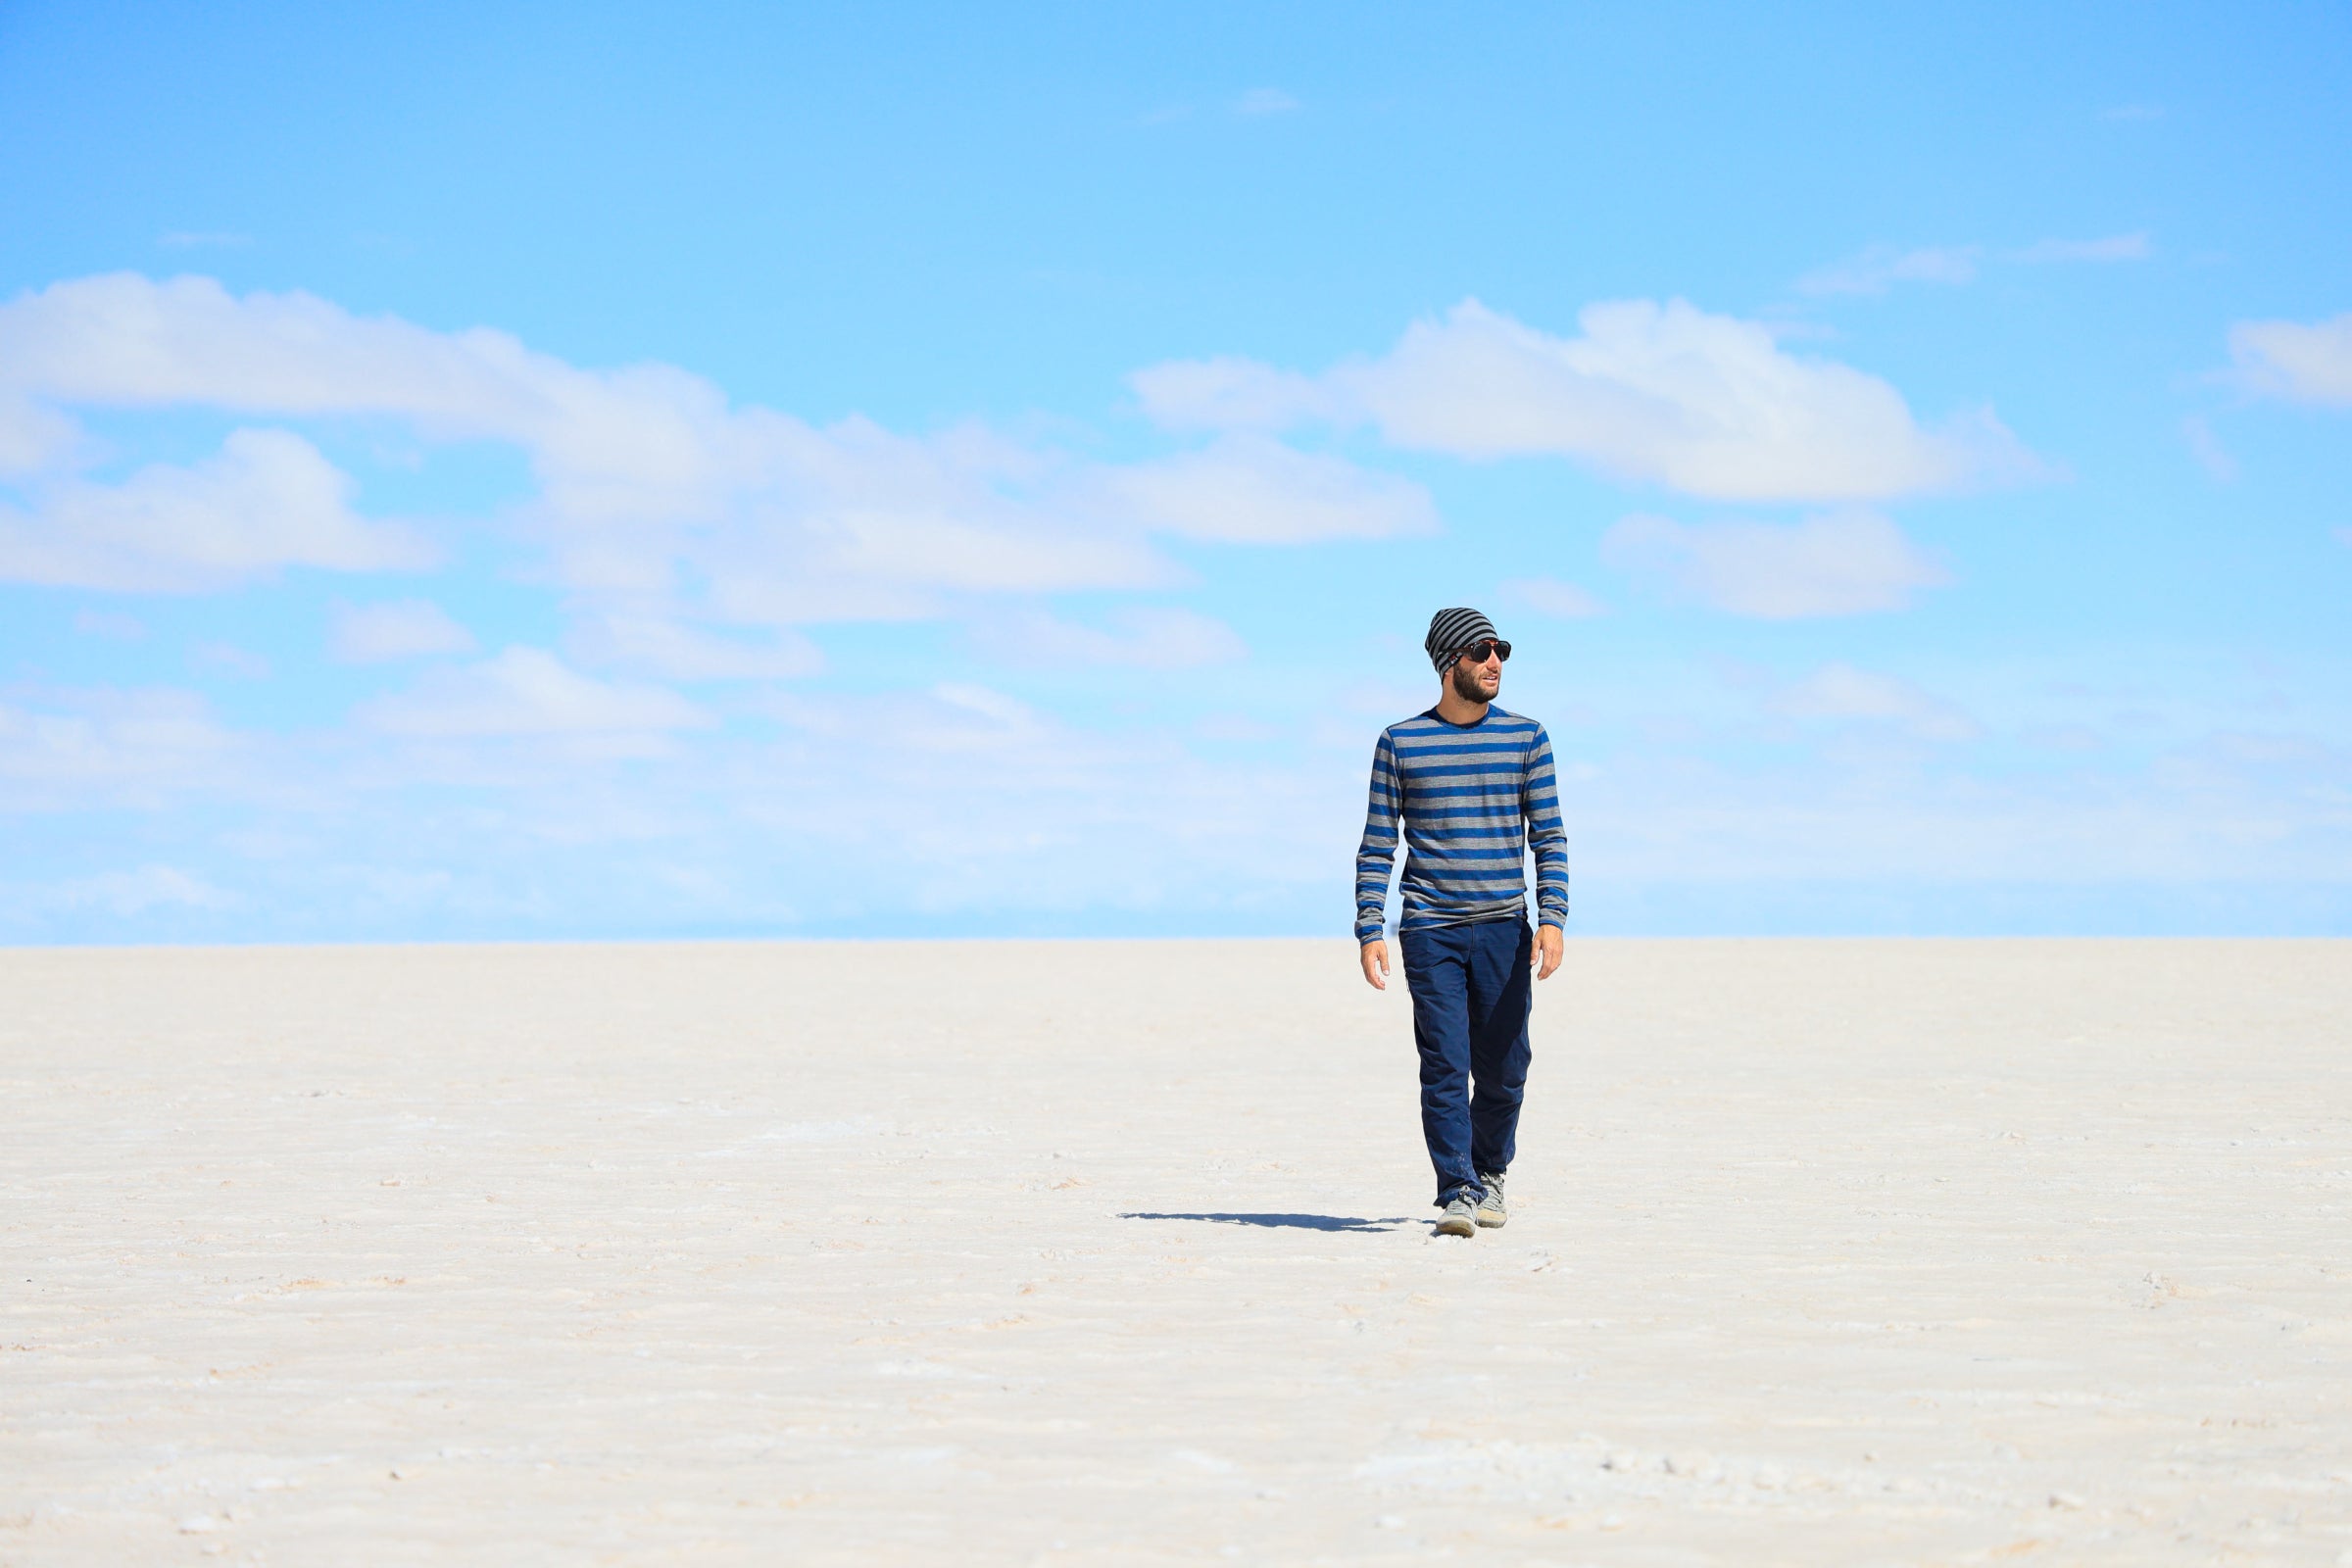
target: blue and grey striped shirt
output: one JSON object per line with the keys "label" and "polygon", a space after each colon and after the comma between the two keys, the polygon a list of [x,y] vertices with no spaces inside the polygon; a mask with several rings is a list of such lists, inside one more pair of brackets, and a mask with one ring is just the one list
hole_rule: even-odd
{"label": "blue and grey striped shirt", "polygon": [[1568,858],[1552,757],[1546,733],[1536,721],[1491,706],[1478,724],[1456,726],[1429,711],[1391,726],[1380,736],[1372,765],[1366,825],[1356,859],[1356,934],[1360,945],[1381,938],[1390,872],[1401,826],[1408,854],[1402,875],[1399,931],[1510,917],[1526,908],[1526,851],[1533,844],[1541,923],[1564,927],[1568,906]]}

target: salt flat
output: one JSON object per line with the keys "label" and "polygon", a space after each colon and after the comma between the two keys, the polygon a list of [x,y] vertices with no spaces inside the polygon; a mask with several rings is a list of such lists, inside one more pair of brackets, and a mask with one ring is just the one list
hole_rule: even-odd
{"label": "salt flat", "polygon": [[1573,942],[1566,971],[1543,986],[1511,1226],[1467,1242],[1432,1238],[1406,999],[1365,990],[1346,941],[494,947],[0,953],[0,1563],[2352,1563],[2352,943]]}

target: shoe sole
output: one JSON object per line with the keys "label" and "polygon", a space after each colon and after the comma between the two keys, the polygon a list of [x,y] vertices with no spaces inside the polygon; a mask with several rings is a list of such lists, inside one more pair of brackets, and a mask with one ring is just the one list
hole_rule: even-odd
{"label": "shoe sole", "polygon": [[1475,1225],[1464,1219],[1450,1217],[1439,1220],[1436,1226],[1436,1234],[1444,1236],[1468,1237],[1475,1235]]}
{"label": "shoe sole", "polygon": [[1476,1224],[1481,1227],[1490,1228],[1499,1228],[1507,1223],[1507,1214],[1486,1209],[1479,1209],[1476,1215]]}

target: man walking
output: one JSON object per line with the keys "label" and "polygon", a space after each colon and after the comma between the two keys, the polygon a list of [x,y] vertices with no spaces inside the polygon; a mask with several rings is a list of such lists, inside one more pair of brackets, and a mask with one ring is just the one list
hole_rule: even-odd
{"label": "man walking", "polygon": [[[1385,991],[1391,966],[1382,923],[1400,820],[1407,850],[1397,929],[1419,1054],[1423,1130],[1437,1179],[1438,1234],[1464,1237],[1507,1221],[1504,1190],[1529,1063],[1530,970],[1546,979],[1560,964],[1569,882],[1565,839],[1548,738],[1541,724],[1494,706],[1510,649],[1484,614],[1458,607],[1434,615],[1424,645],[1442,681],[1438,705],[1382,732],[1373,760],[1366,824],[1356,862],[1356,931],[1365,980]],[[1525,858],[1533,847],[1540,921],[1534,934],[1527,925]]]}

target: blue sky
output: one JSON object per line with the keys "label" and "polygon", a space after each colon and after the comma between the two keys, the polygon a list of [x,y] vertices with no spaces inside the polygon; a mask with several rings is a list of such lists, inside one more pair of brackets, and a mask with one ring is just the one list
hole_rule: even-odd
{"label": "blue sky", "polygon": [[0,942],[262,941],[597,936],[1342,933],[1373,735],[1435,698],[1417,637],[1434,608],[1478,605],[1518,644],[1503,702],[1547,723],[1563,766],[1582,932],[2352,932],[2352,17],[2334,7],[1810,8],[934,7],[217,7],[16,4],[0,18]]}

